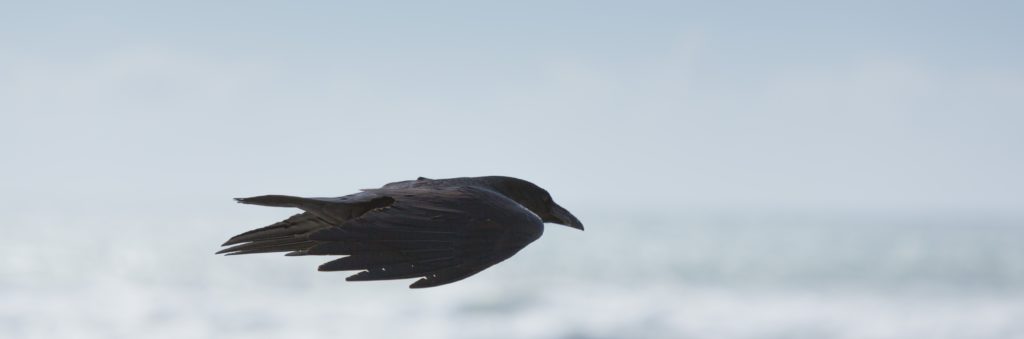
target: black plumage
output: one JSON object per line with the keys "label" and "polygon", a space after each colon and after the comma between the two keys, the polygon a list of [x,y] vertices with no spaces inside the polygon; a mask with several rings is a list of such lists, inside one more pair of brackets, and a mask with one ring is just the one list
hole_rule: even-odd
{"label": "black plumage", "polygon": [[361,271],[345,279],[351,281],[421,278],[409,287],[416,288],[438,286],[466,278],[510,257],[542,235],[544,222],[558,223],[583,230],[583,226],[577,218],[553,201],[545,190],[527,181],[510,177],[491,176],[485,177],[441,179],[436,180],[424,178],[387,184],[380,188],[336,198],[307,198],[279,195],[271,195],[235,199],[241,203],[281,207],[295,207],[305,211],[280,222],[240,234],[228,240],[221,246],[231,246],[216,253],[231,255],[256,253],[285,252],[290,256],[313,255],[345,255],[318,267],[320,271]]}

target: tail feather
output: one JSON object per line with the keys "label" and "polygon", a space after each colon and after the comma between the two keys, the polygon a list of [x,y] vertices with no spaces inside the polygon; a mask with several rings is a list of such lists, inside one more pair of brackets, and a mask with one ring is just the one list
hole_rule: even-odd
{"label": "tail feather", "polygon": [[313,203],[322,203],[322,201],[312,198],[307,198],[284,195],[262,195],[264,196],[259,196],[244,198],[235,198],[236,201],[240,203],[276,207],[300,207]]}
{"label": "tail feather", "polygon": [[293,251],[297,249],[305,249],[315,245],[315,242],[309,240],[300,234],[295,235],[280,237],[239,244],[218,251],[217,254],[229,253],[230,254],[243,254],[241,252],[246,252],[258,250],[273,252],[286,251]]}
{"label": "tail feather", "polygon": [[307,235],[316,230],[331,226],[327,222],[311,213],[300,213],[280,222],[261,228],[245,232],[234,236],[221,246],[232,246],[219,250],[217,254],[233,255],[259,253],[304,251],[316,245],[316,241],[308,239]]}
{"label": "tail feather", "polygon": [[389,197],[382,197],[368,192],[337,198],[307,198],[283,195],[266,195],[247,198],[235,198],[239,203],[278,207],[295,207],[305,211],[280,222],[261,228],[242,233],[229,239],[221,246],[231,246],[216,253],[229,255],[274,252],[289,252],[288,255],[296,255],[317,254],[307,251],[321,242],[316,239],[311,239],[310,235],[319,230],[330,229],[371,210],[388,206],[395,201]]}
{"label": "tail feather", "polygon": [[357,196],[349,196],[338,198],[309,198],[281,195],[268,195],[245,198],[235,198],[238,203],[277,207],[293,207],[301,209],[334,224],[339,224],[356,217],[372,209],[388,206],[395,201],[389,197],[378,197],[369,193],[364,193]]}
{"label": "tail feather", "polygon": [[310,213],[302,213],[291,216],[287,219],[265,227],[248,231],[235,236],[231,238],[221,246],[227,246],[247,242],[274,240],[282,238],[287,238],[299,234],[304,234],[314,230],[330,226],[327,222]]}
{"label": "tail feather", "polygon": [[293,253],[303,251],[314,244],[316,242],[308,241],[300,242],[275,246],[259,247],[249,249],[230,251],[232,252],[221,251],[217,254],[223,253],[226,255],[235,255],[248,254],[263,253],[286,252]]}

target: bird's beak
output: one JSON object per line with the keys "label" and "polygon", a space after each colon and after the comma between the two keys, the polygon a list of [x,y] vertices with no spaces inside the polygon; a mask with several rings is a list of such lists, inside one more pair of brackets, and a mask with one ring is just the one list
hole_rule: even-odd
{"label": "bird's beak", "polygon": [[551,213],[555,220],[552,221],[552,222],[581,230],[584,230],[582,223],[573,215],[568,211],[562,207],[556,204],[552,204]]}

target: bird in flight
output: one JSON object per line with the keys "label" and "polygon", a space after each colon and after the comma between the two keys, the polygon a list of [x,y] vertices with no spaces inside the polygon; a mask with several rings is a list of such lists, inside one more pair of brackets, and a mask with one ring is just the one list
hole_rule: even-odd
{"label": "bird in flight", "polygon": [[240,203],[268,206],[298,208],[305,211],[280,222],[234,236],[221,246],[229,246],[216,253],[231,255],[278,252],[287,252],[287,256],[320,255],[341,255],[346,256],[320,265],[318,271],[360,271],[345,280],[362,281],[419,278],[409,288],[422,288],[443,285],[467,278],[510,257],[542,235],[544,223],[551,222],[583,230],[581,222],[568,211],[554,202],[547,191],[525,180],[499,176],[442,179],[423,178],[386,184],[382,187],[336,198],[308,198],[280,195],[270,195],[235,199]]}

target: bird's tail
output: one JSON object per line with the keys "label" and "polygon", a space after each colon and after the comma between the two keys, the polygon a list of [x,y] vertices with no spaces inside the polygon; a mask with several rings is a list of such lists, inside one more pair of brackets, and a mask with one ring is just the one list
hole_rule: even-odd
{"label": "bird's tail", "polygon": [[284,195],[265,195],[246,198],[234,198],[238,203],[277,207],[301,207],[317,201],[316,199],[299,197]]}
{"label": "bird's tail", "polygon": [[231,238],[221,246],[232,246],[216,252],[218,254],[237,255],[242,254],[303,251],[317,244],[307,238],[308,233],[317,229],[329,226],[327,222],[313,214],[307,212],[298,214],[280,222],[261,228],[242,233]]}
{"label": "bird's tail", "polygon": [[309,234],[316,230],[341,224],[370,210],[390,205],[394,200],[388,197],[380,197],[370,194],[365,194],[355,198],[346,197],[338,198],[309,198],[281,195],[268,195],[236,199],[239,203],[278,207],[293,207],[302,209],[306,213],[301,213],[269,226],[242,233],[230,239],[221,246],[232,246],[221,250],[216,253],[229,255],[276,252],[291,252],[287,255],[304,255],[306,250],[319,243],[308,238]]}

